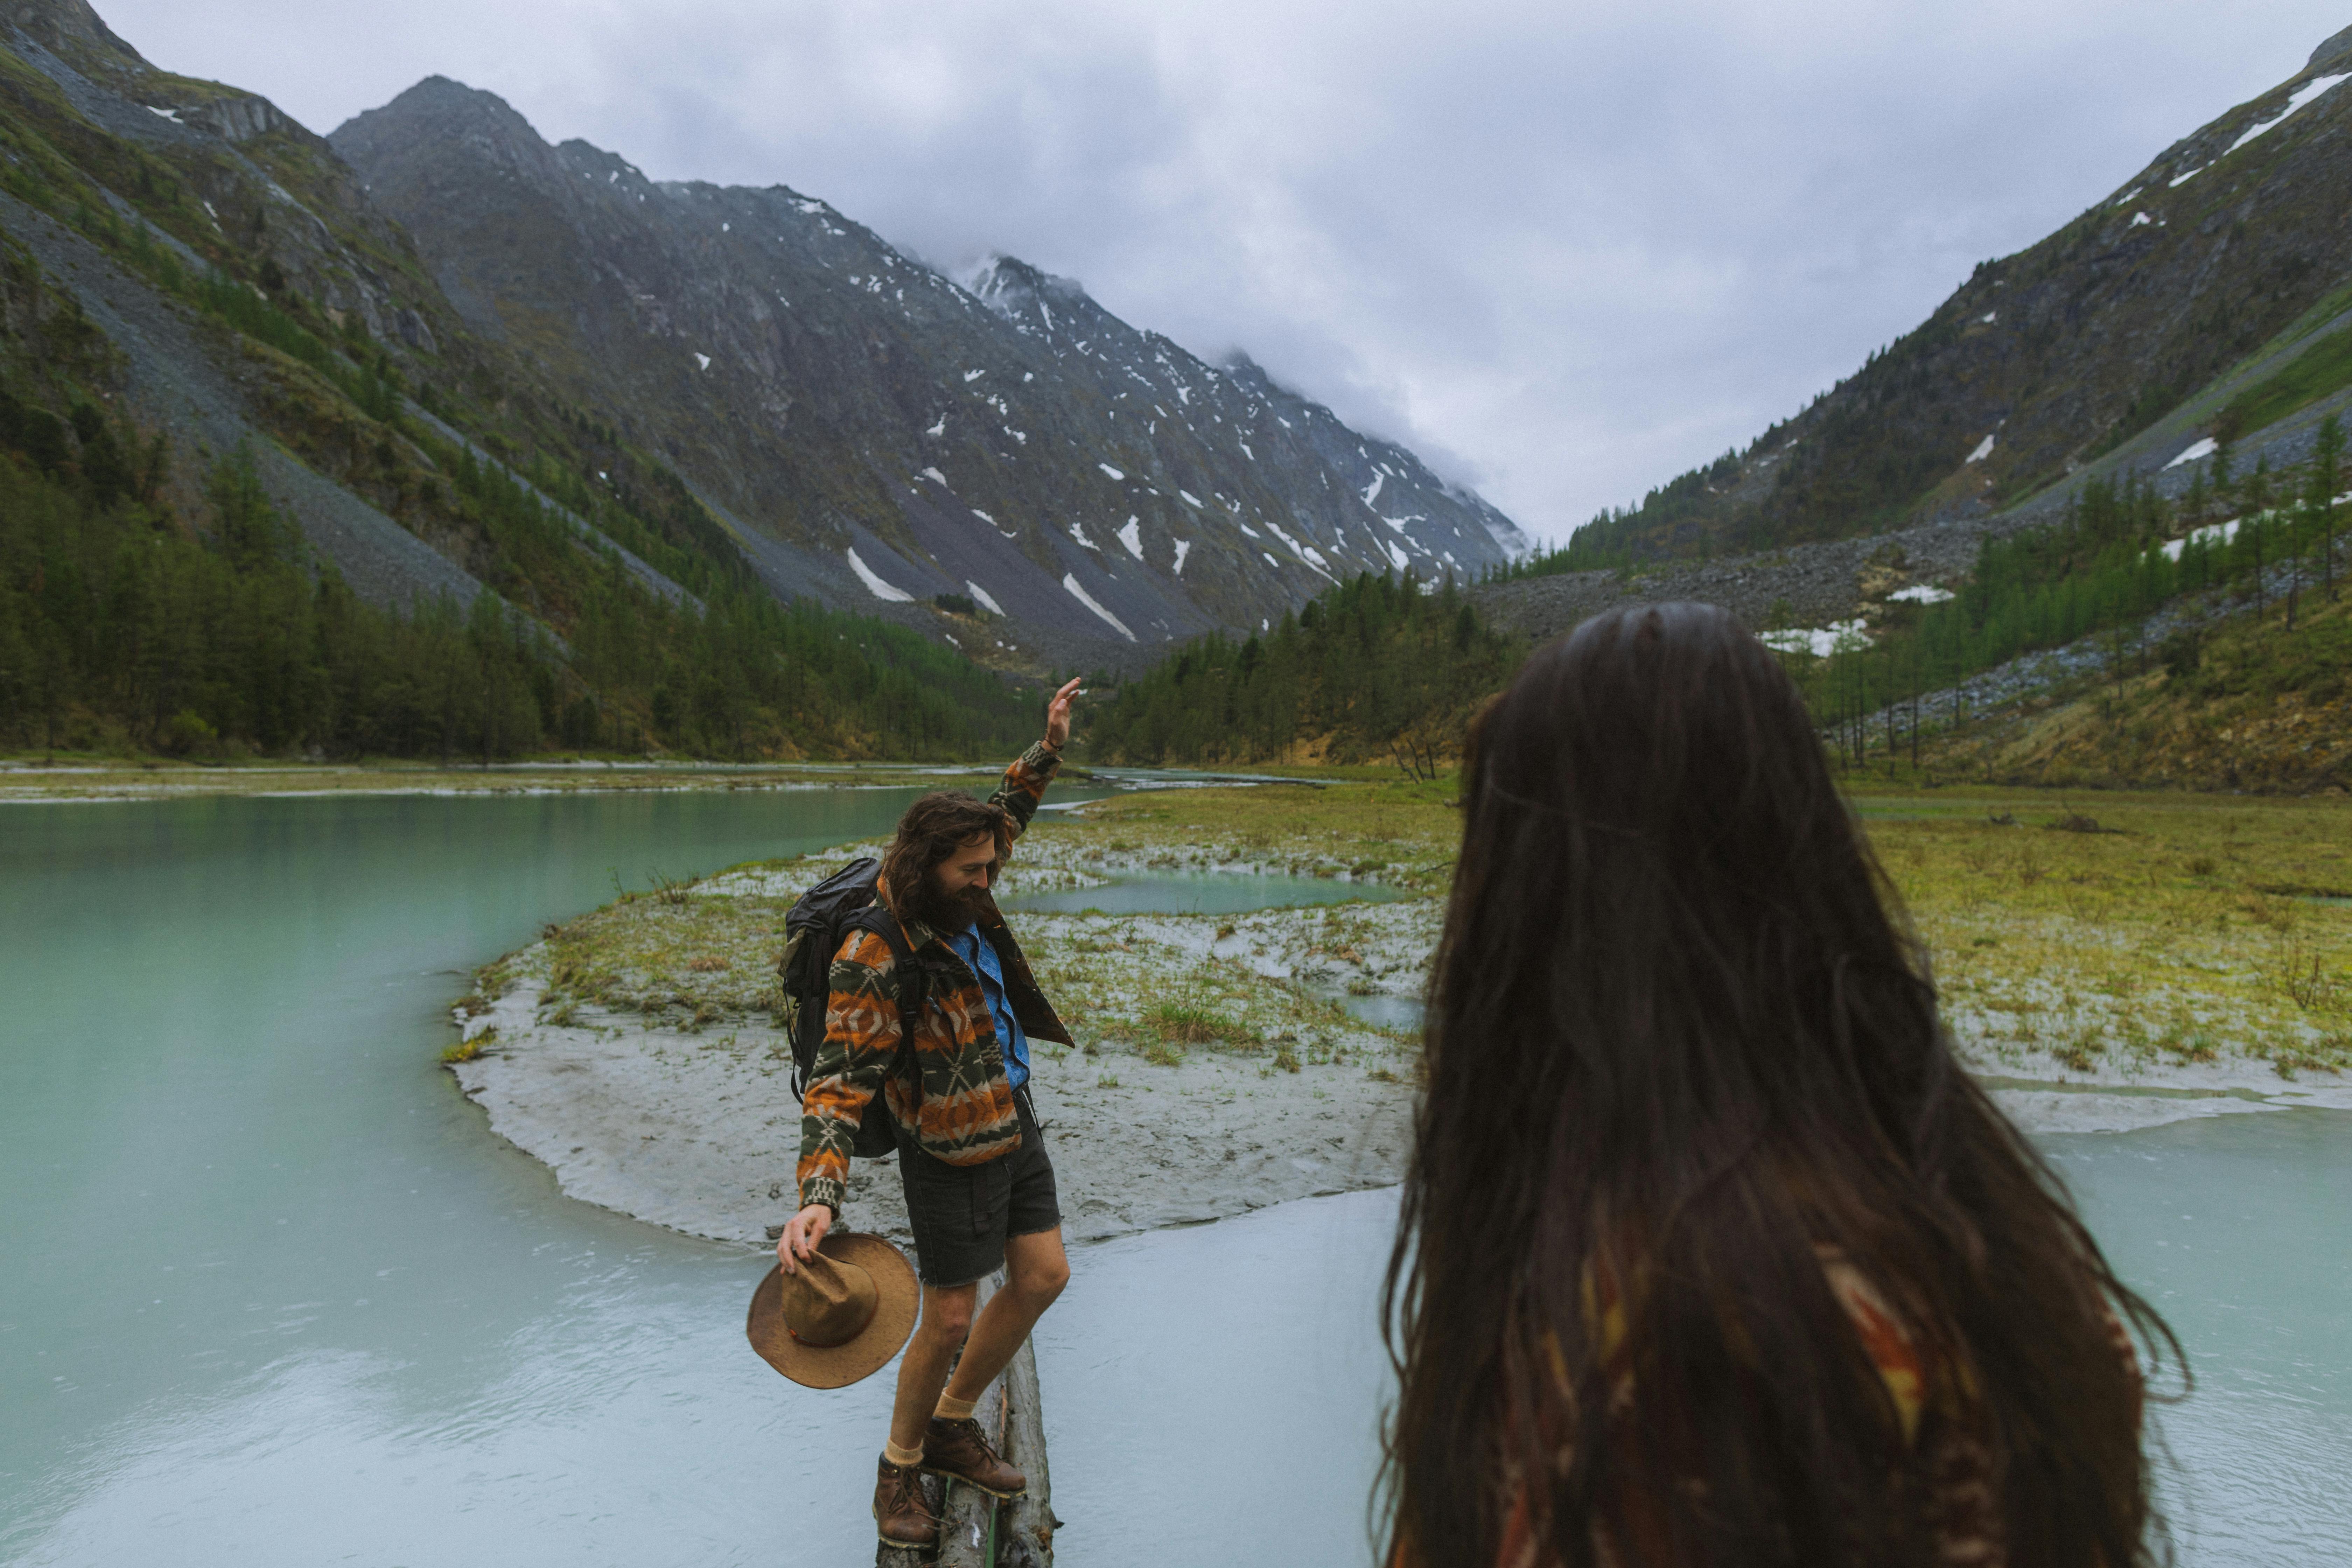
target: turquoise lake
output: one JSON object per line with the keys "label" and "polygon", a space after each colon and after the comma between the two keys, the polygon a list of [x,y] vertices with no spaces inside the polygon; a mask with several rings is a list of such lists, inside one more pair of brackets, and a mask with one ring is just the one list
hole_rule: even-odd
{"label": "turquoise lake", "polygon": [[[911,790],[255,800],[0,807],[0,1563],[100,1565],[835,1564],[871,1560],[866,1502],[889,1379],[820,1395],[785,1384],[749,1352],[740,1325],[760,1259],[563,1198],[544,1169],[494,1136],[436,1061],[470,969],[626,887],[885,832]],[[1066,1565],[1156,1561],[1309,1563],[1366,1562],[1364,1509],[1384,1373],[1371,1309],[1395,1203],[1381,1192],[1277,1205],[1244,1218],[1079,1248],[1072,1288],[1038,1334]],[[2180,1560],[2192,1565],[2335,1562],[2352,1535],[2352,1115],[2294,1110],[2044,1142],[2124,1272],[2170,1316],[2198,1371],[2197,1393],[2157,1415]]]}

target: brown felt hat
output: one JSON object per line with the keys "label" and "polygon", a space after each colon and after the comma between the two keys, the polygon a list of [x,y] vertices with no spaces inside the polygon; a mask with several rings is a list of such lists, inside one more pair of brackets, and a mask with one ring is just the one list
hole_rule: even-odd
{"label": "brown felt hat", "polygon": [[915,1270],[899,1248],[877,1236],[843,1232],[828,1235],[792,1276],[772,1265],[755,1290],[747,1317],[747,1336],[756,1352],[781,1373],[803,1386],[840,1388],[866,1378],[888,1363],[908,1340],[917,1319],[920,1292]]}

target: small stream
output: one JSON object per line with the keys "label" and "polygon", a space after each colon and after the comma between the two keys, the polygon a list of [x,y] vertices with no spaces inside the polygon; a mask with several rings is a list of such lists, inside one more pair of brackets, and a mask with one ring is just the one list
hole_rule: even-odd
{"label": "small stream", "polygon": [[[760,1260],[563,1198],[545,1169],[493,1136],[434,1059],[470,968],[627,887],[884,833],[912,790],[515,797],[344,797],[0,807],[0,994],[9,997],[0,1113],[0,1563],[48,1565],[579,1564],[848,1564],[872,1552],[866,1500],[890,1379],[821,1394],[783,1384],[742,1345],[740,1316]],[[1239,1219],[1079,1248],[1072,1288],[1038,1333],[1066,1568],[1143,1561],[1360,1563],[1383,1373],[1371,1310],[1395,1198],[1376,1193],[1283,1205]],[[2159,1413],[2181,1561],[2193,1565],[2320,1562],[2352,1535],[2352,1268],[2340,1238],[2352,1205],[2352,1115],[2302,1111],[2205,1119],[2138,1133],[2045,1140],[2121,1268],[2173,1318],[2199,1370],[2198,1394]],[[1378,894],[1361,884],[1282,878],[1243,890],[1178,878],[1127,879],[1136,908],[1222,910]],[[1410,999],[1345,998],[1375,1022],[1410,1025]]]}

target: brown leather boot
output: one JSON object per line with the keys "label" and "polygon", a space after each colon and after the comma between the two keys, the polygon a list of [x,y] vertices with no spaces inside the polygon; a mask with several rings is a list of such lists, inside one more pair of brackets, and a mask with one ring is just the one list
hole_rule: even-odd
{"label": "brown leather boot", "polygon": [[984,1437],[979,1422],[974,1418],[948,1419],[933,1415],[926,1433],[922,1470],[965,1483],[999,1499],[1019,1497],[1026,1492],[1025,1476],[997,1455]]}
{"label": "brown leather boot", "polygon": [[925,1498],[919,1468],[893,1466],[885,1456],[879,1463],[874,1505],[879,1540],[890,1545],[926,1548],[937,1545],[940,1526]]}

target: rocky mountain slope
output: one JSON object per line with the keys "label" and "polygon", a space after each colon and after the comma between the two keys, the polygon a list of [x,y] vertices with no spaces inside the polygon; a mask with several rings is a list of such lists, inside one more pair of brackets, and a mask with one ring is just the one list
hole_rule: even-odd
{"label": "rocky mountain slope", "polygon": [[2352,776],[2352,601],[2313,594],[2292,626],[2278,610],[2216,621],[2197,635],[2171,637],[2136,658],[2110,659],[2053,692],[1990,711],[1984,721],[1936,733],[1923,749],[1922,765],[1936,777],[2053,786],[2184,788],[2259,794],[2343,795]]}
{"label": "rocky mountain slope", "polygon": [[[548,147],[497,100],[436,80],[325,140],[254,95],[155,68],[80,0],[17,0],[0,15],[0,391],[61,432],[77,406],[103,411],[152,452],[155,502],[201,532],[208,473],[240,446],[318,560],[377,605],[490,594],[572,647],[583,623],[698,614],[743,591],[877,616],[1013,673],[1139,660],[1161,640],[1214,626],[1252,626],[1361,569],[1476,572],[1521,543],[1509,521],[1397,448],[1362,437],[1241,362],[1216,367],[1104,314],[1074,286],[1004,259],[965,286],[914,263],[823,203],[788,191],[655,185],[613,154]],[[597,694],[604,737],[665,734],[651,710],[621,717]],[[64,436],[47,470],[76,485],[89,456]],[[651,700],[688,679],[641,667],[627,676]]]}
{"label": "rocky mountain slope", "polygon": [[2210,428],[2221,403],[2202,396],[2224,379],[2340,328],[2352,300],[2337,294],[2352,273],[2352,229],[2342,221],[2352,189],[2352,97],[2338,86],[2352,70],[2352,28],[2324,42],[2294,77],[2192,132],[2049,237],[2013,256],[1986,262],[1928,318],[1797,415],[1763,433],[1747,448],[1659,487],[1640,507],[1600,520],[1581,533],[1585,551],[1634,561],[1726,553],[2037,510],[2087,472],[2156,472]]}
{"label": "rocky mountain slope", "polygon": [[[469,601],[481,586],[467,542],[424,514],[404,517],[366,469],[373,453],[350,453],[351,429],[322,431],[310,416],[318,402],[343,402],[306,366],[206,326],[187,296],[204,279],[267,279],[282,299],[305,302],[308,323],[326,341],[350,331],[402,362],[436,354],[457,322],[403,235],[378,213],[327,145],[255,97],[154,69],[79,0],[33,0],[0,19],[0,367],[26,387],[126,402],[169,432],[183,460],[250,443],[272,491],[298,515],[307,534],[363,595],[386,602],[442,591]],[[184,496],[194,492],[194,467],[183,461],[173,476]],[[320,436],[341,451],[298,456]]]}
{"label": "rocky mountain slope", "polygon": [[770,594],[740,547],[666,460],[556,389],[533,361],[470,331],[406,236],[328,144],[250,94],[157,70],[79,0],[15,0],[0,16],[0,743],[81,750],[502,755],[553,744],[587,751],[675,750],[734,756],[971,754],[1034,727],[1031,698],[949,647],[940,613],[896,605],[921,633]]}
{"label": "rocky mountain slope", "polygon": [[1477,573],[1522,545],[1516,528],[1486,503],[1441,481],[1407,451],[1361,437],[1242,361],[1219,368],[1109,315],[1073,283],[1000,258],[962,286],[906,256],[824,201],[781,185],[755,189],[651,181],[623,157],[577,141],[551,148],[501,100],[435,78],[334,132],[331,143],[365,179],[373,200],[406,226],[468,327],[541,369],[563,394],[671,462],[775,591],[876,605],[956,595],[1010,620],[992,640],[1054,637],[1057,648],[1110,657],[1219,626],[1254,626],[1361,570]]}
{"label": "rocky mountain slope", "polygon": [[1891,595],[1955,586],[1968,576],[1981,541],[2055,521],[2087,481],[2136,484],[2171,499],[2214,481],[2223,453],[2240,476],[2263,462],[2276,471],[2308,461],[2318,425],[2352,403],[2352,28],[2320,44],[2300,73],[2168,147],[2131,180],[2037,246],[1985,265],[1928,319],[1799,414],[1736,451],[1657,488],[1636,508],[1602,515],[1528,574],[1479,590],[1480,607],[1501,623],[1542,637],[1613,603],[1688,597],[1723,604],[1758,625],[1827,626],[1889,613]]}

